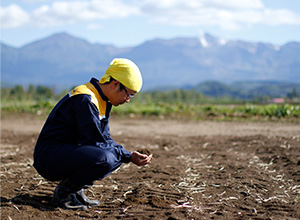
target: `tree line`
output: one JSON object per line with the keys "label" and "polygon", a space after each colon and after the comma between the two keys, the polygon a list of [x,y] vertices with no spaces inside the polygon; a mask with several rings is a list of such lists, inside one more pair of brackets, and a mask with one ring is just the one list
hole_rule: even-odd
{"label": "tree line", "polygon": [[[273,97],[269,95],[265,95],[255,96],[250,99],[235,97],[228,95],[211,96],[205,95],[201,92],[197,91],[194,89],[175,89],[168,91],[147,91],[138,93],[132,101],[132,102],[147,103],[151,102],[184,103],[188,104],[207,103],[241,103],[245,102],[262,103],[270,102]],[[60,94],[55,93],[54,89],[50,87],[41,85],[33,86],[35,85],[29,85],[26,89],[21,85],[17,85],[10,88],[1,88],[1,100],[45,100],[52,99],[57,100],[65,95],[69,90],[65,90],[59,93]],[[299,95],[295,89],[291,90],[293,91],[287,93],[285,97],[282,97],[290,100],[299,100]]]}
{"label": "tree line", "polygon": [[1,99],[15,99],[19,100],[30,99],[54,99],[59,98],[61,94],[55,94],[54,89],[51,88],[47,86],[39,85],[35,86],[33,85],[29,85],[27,89],[25,88],[21,85],[16,85],[16,86],[9,88],[1,88]]}

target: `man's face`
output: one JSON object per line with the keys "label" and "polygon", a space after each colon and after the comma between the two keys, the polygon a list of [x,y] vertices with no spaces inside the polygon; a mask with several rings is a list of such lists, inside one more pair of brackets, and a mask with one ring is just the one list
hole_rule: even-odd
{"label": "man's face", "polygon": [[136,92],[131,90],[127,88],[119,82],[117,81],[113,90],[113,94],[109,99],[112,105],[116,106],[124,104],[125,102],[128,103],[132,97],[136,94]]}

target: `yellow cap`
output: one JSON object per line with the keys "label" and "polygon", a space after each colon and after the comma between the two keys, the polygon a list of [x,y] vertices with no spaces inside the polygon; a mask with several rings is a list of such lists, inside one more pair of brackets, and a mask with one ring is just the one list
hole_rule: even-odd
{"label": "yellow cap", "polygon": [[113,59],[105,73],[100,80],[100,83],[105,83],[110,81],[111,77],[120,82],[125,86],[130,89],[136,92],[139,92],[142,86],[142,77],[139,69],[135,63],[128,59],[122,58],[116,58],[114,59]]}

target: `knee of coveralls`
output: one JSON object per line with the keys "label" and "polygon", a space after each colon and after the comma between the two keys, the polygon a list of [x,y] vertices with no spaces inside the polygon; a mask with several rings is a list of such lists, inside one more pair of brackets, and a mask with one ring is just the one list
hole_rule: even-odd
{"label": "knee of coveralls", "polygon": [[[86,148],[86,150],[92,150],[88,155],[88,157],[84,159],[82,158],[77,160],[76,163],[79,164],[83,163],[79,169],[73,171],[68,178],[73,182],[79,185],[85,186],[86,185],[93,185],[94,180],[100,180],[107,176],[119,167],[120,167],[122,163],[116,153],[114,149],[104,149],[92,146],[84,146],[80,148]],[[88,164],[86,162],[88,158]],[[77,158],[77,156],[74,158],[73,159]]]}

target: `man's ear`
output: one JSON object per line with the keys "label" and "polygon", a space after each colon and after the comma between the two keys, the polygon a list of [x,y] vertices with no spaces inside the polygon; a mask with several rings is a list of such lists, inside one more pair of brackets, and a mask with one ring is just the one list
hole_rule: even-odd
{"label": "man's ear", "polygon": [[119,82],[115,80],[110,83],[112,89],[116,87],[117,87]]}
{"label": "man's ear", "polygon": [[112,90],[117,89],[121,88],[120,87],[120,82],[116,80],[115,80],[111,82],[111,88]]}

